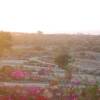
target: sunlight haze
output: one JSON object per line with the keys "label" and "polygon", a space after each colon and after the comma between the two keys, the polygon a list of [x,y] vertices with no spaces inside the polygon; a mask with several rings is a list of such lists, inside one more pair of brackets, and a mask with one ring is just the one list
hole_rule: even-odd
{"label": "sunlight haze", "polygon": [[41,31],[50,33],[55,32],[83,32],[96,31],[100,31],[100,0],[0,0],[0,30],[8,31],[23,32],[36,32],[37,30],[41,30]]}

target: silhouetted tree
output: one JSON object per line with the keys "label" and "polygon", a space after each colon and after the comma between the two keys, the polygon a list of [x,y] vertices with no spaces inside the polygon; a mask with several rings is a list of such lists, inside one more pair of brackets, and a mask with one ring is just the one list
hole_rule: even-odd
{"label": "silhouetted tree", "polygon": [[38,35],[42,35],[44,33],[42,31],[38,30],[37,33]]}

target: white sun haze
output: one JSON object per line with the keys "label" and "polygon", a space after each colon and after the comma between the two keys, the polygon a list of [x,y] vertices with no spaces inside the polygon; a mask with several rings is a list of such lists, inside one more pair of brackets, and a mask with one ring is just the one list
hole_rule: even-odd
{"label": "white sun haze", "polygon": [[10,31],[27,32],[34,32],[38,30],[40,30],[46,32],[70,32],[87,31],[99,31],[100,29],[100,11],[99,13],[100,7],[100,0],[0,0],[0,30]]}

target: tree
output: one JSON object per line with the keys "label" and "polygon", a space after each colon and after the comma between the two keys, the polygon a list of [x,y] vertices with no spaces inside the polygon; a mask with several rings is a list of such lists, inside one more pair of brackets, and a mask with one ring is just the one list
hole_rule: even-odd
{"label": "tree", "polygon": [[55,58],[55,63],[61,68],[65,70],[65,80],[67,80],[67,82],[71,80],[72,76],[73,66],[72,68],[71,64],[73,60],[72,58],[69,54],[61,53]]}
{"label": "tree", "polygon": [[62,53],[58,55],[55,59],[55,63],[60,67],[63,69],[67,69],[66,68],[68,65],[72,60],[71,56],[68,54]]}
{"label": "tree", "polygon": [[3,55],[4,51],[6,50],[8,50],[6,51],[11,50],[12,42],[12,37],[10,33],[8,32],[2,32],[1,30],[0,35],[0,56]]}
{"label": "tree", "polygon": [[44,33],[42,31],[38,30],[37,33],[38,35],[42,35]]}

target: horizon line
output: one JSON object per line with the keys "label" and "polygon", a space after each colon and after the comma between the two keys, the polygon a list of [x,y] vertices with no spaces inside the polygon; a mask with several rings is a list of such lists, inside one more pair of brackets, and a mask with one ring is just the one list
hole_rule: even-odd
{"label": "horizon line", "polygon": [[[4,32],[15,33],[27,34],[63,34],[67,35],[65,34],[72,35],[100,35],[100,31],[89,31],[91,32],[87,31],[89,32],[85,31],[69,32],[65,31],[67,32],[46,32],[39,30],[33,32],[21,31],[10,31],[4,30],[0,30],[0,32]],[[41,33],[39,33],[39,32],[40,32]]]}

